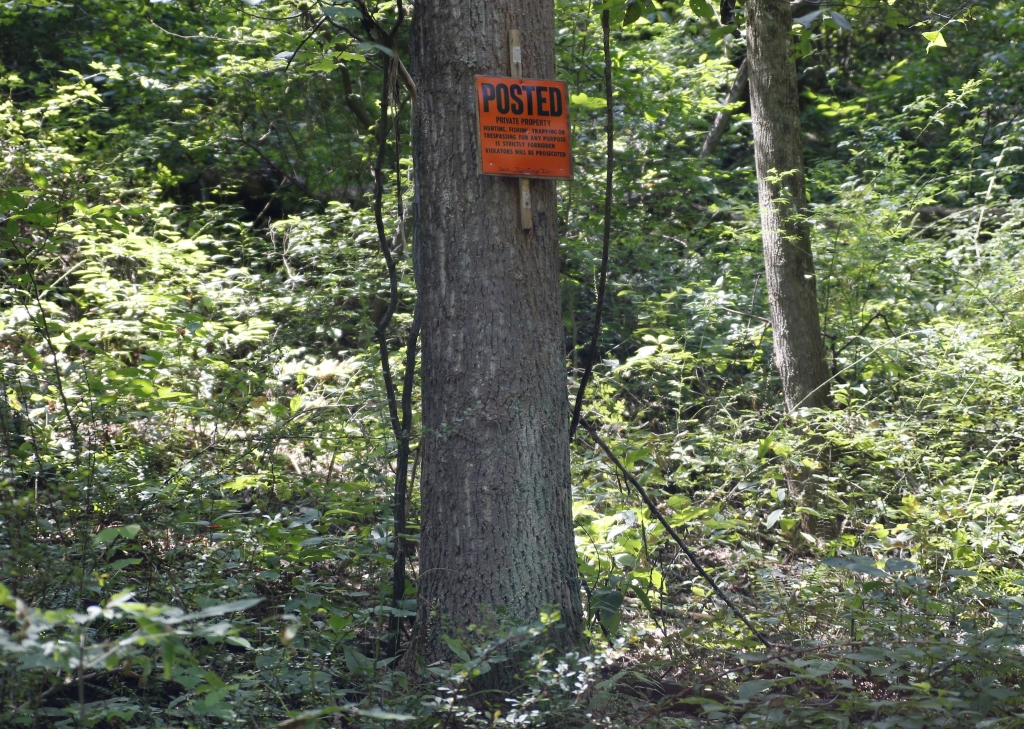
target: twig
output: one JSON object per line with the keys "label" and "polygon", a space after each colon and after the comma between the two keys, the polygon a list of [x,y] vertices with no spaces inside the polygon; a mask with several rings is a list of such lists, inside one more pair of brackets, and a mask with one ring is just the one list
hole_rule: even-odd
{"label": "twig", "polygon": [[865,322],[856,335],[849,337],[848,341],[839,348],[833,352],[833,360],[855,341],[863,336],[864,333],[873,321],[881,316],[885,321],[885,313],[883,309],[876,312]]}
{"label": "twig", "polygon": [[79,723],[81,729],[86,729],[85,716],[85,710],[84,687],[85,682],[84,667],[85,633],[85,626],[80,627],[79,650],[79,659],[77,675],[78,679]]}
{"label": "twig", "polygon": [[380,248],[386,264],[390,287],[390,292],[388,306],[381,318],[376,324],[376,336],[378,341],[392,430],[399,441],[401,435],[396,392],[390,366],[387,345],[387,330],[398,304],[398,287],[397,268],[386,233],[383,220],[383,202],[384,182],[383,164],[387,146],[388,120],[394,65],[389,63],[388,71],[384,74],[382,86],[381,115],[378,123],[377,138],[378,148],[374,171],[375,182],[374,213]]}
{"label": "twig", "polygon": [[[418,336],[420,328],[421,309],[417,297],[412,322],[406,344],[406,358],[401,397],[401,430],[399,437],[393,508],[393,542],[394,558],[392,588],[392,604],[397,611],[405,593],[406,565],[404,536],[407,524],[408,466],[413,415],[412,410],[412,399],[415,381]],[[395,128],[395,168],[398,223],[395,238],[401,236],[404,245],[404,220],[401,177],[401,125],[396,111]],[[391,655],[397,655],[401,634],[401,618],[393,613],[389,625],[392,635],[390,650]],[[411,254],[415,271],[417,255],[416,241],[414,236]]]}
{"label": "twig", "polygon": [[305,43],[309,41],[326,20],[326,15],[314,25],[306,36],[305,36],[296,49],[290,56],[286,65],[285,71],[286,75],[294,59],[301,50]]}
{"label": "twig", "polygon": [[[710,157],[727,130],[731,119],[733,115],[733,111],[727,108],[717,112],[712,128],[705,139],[699,156],[705,158]],[[736,76],[725,101],[726,108],[730,106],[738,101],[746,89],[748,79],[747,62],[746,57],[738,68]]]}
{"label": "twig", "polygon": [[167,35],[178,38],[183,39],[216,40],[224,42],[240,43],[236,40],[227,38],[222,38],[218,36],[200,35],[182,35],[174,33],[162,27],[155,22],[151,20],[149,22],[160,31]]}
{"label": "twig", "polygon": [[639,482],[621,462],[597,432],[594,426],[584,418],[580,423],[638,493],[641,499],[675,541],[699,574],[760,642],[772,651],[775,647],[750,621],[746,616],[722,590],[700,563],[697,557],[689,548],[667,520]]}
{"label": "twig", "polygon": [[[397,609],[404,595],[405,573],[404,545],[406,488],[412,411],[412,393],[415,375],[416,343],[419,331],[419,310],[417,306],[407,345],[406,362],[401,399],[401,420],[399,419],[398,398],[389,360],[387,330],[399,303],[398,275],[395,259],[387,239],[383,221],[384,159],[387,150],[389,110],[393,93],[396,102],[399,92],[395,82],[404,68],[397,54],[395,38],[405,18],[404,6],[400,0],[397,6],[397,19],[389,32],[385,32],[361,0],[358,5],[366,23],[384,47],[393,49],[383,77],[380,115],[377,131],[377,153],[374,170],[375,184],[374,213],[380,248],[387,267],[390,289],[388,308],[377,323],[376,332],[392,430],[398,443],[395,486],[393,502],[394,562],[392,581],[392,606]],[[398,223],[396,238],[403,233],[402,189],[400,171],[401,145],[399,106],[395,103],[396,184]],[[400,635],[400,618],[393,614],[388,621],[392,635],[388,650],[392,656],[397,653]]]}
{"label": "twig", "polygon": [[417,96],[416,86],[409,72],[398,55],[397,49],[393,44],[392,49],[394,53],[394,59],[397,66],[398,73],[409,92],[413,104],[415,105]]}
{"label": "twig", "polygon": [[604,213],[602,259],[599,280],[594,325],[587,362],[577,392],[570,427],[570,440],[574,437],[580,421],[586,388],[592,374],[595,361],[597,357],[603,307],[605,297],[610,245],[614,163],[614,117],[612,71],[610,48],[610,11],[606,8],[602,13],[602,18],[606,112],[605,130],[606,134],[606,171]]}
{"label": "twig", "polygon": [[64,689],[78,682],[85,682],[114,673],[120,672],[124,669],[119,668],[101,670],[83,676],[73,675],[43,692],[37,698],[27,700],[15,708],[12,712],[1,716],[13,717],[28,708],[34,702],[41,701],[59,690]]}
{"label": "twig", "polygon": [[341,64],[341,74],[346,106],[363,126],[366,130],[374,125],[374,121],[366,109],[357,100],[353,89],[350,72],[346,65]]}
{"label": "twig", "polygon": [[770,326],[770,320],[750,312],[744,312],[724,306],[719,306],[720,309],[726,312],[750,318],[756,319]]}

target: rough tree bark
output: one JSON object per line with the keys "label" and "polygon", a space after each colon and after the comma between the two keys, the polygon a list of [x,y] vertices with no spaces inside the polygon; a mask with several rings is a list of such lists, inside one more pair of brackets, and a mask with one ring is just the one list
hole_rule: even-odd
{"label": "rough tree bark", "polygon": [[552,0],[418,0],[412,26],[412,69],[418,100],[413,126],[416,185],[415,229],[422,326],[423,455],[419,604],[413,650],[428,662],[455,659],[440,636],[457,634],[471,624],[521,624],[536,620],[543,609],[553,606],[561,611],[561,625],[554,630],[554,640],[569,649],[581,640],[581,605],[571,515],[567,392],[560,299],[555,183],[532,181],[533,230],[520,229],[517,180],[479,175],[473,75],[508,75],[508,30],[522,30],[524,76],[554,78],[554,10]]}
{"label": "rough tree bark", "polygon": [[767,284],[772,322],[776,366],[780,372],[787,410],[803,407],[827,407],[829,399],[829,376],[821,333],[809,227],[804,220],[806,200],[796,69],[790,57],[791,13],[787,0],[751,0],[747,5],[747,33],[750,98]]}

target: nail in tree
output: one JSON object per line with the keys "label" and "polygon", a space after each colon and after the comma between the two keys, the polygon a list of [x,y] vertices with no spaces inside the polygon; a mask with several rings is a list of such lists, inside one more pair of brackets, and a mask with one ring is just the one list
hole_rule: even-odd
{"label": "nail in tree", "polygon": [[532,180],[532,230],[523,230],[520,217],[520,181],[479,175],[474,75],[509,75],[509,30],[522,30],[522,72],[525,77],[554,79],[554,9],[552,0],[418,0],[412,24],[412,72],[419,92],[413,128],[416,187],[417,278],[422,317],[423,464],[418,630],[413,649],[426,660],[457,660],[442,639],[473,624],[534,622],[544,608],[557,607],[562,617],[554,638],[566,648],[577,645],[581,635],[581,609],[571,515],[567,394],[560,301],[555,182]]}

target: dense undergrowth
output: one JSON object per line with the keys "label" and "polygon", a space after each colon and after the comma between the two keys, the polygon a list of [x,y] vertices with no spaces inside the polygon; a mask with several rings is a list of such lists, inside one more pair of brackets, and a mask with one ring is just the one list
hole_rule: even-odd
{"label": "dense undergrowth", "polygon": [[[979,4],[957,24],[903,0],[807,21],[809,49],[800,66],[820,302],[834,379],[834,410],[784,413],[771,355],[749,127],[743,108],[713,159],[697,155],[743,43],[672,2],[615,33],[617,168],[612,272],[588,417],[774,649],[768,650],[716,599],[599,448],[581,431],[573,447],[576,529],[591,643],[572,656],[544,650],[546,623],[481,634],[475,645],[451,639],[451,663],[402,672],[388,653],[388,621],[415,615],[414,569],[400,609],[390,604],[391,502],[395,447],[373,334],[388,289],[367,194],[375,142],[359,115],[375,116],[380,57],[349,11],[280,3],[86,1],[70,5],[18,2],[0,5],[0,377],[5,395],[0,401],[0,726],[192,727],[327,724],[338,726],[1024,726],[1024,504],[1022,102],[1024,18],[1014,2]],[[566,353],[573,392],[591,333],[599,252],[602,168],[599,24],[588,5],[559,3],[559,73],[572,85],[577,179],[560,188]],[[473,678],[507,656],[518,645],[520,689],[491,703],[473,697]],[[395,355],[404,347],[415,295],[409,253],[401,251],[402,301],[389,339]],[[395,178],[408,179],[411,152],[406,139],[389,152],[387,230],[396,224]],[[814,494],[790,494],[784,474],[795,466],[813,473]],[[942,29],[944,46],[928,46],[910,21]],[[316,22],[320,33],[290,57]]]}

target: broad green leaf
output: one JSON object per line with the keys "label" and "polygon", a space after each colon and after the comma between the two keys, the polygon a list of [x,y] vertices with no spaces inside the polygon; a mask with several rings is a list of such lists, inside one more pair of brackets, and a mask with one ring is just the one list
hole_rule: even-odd
{"label": "broad green leaf", "polygon": [[263,477],[259,474],[251,474],[238,477],[222,485],[221,488],[228,491],[239,491],[259,486],[262,482]]}
{"label": "broad green leaf", "polygon": [[847,18],[837,11],[831,9],[827,11],[828,16],[845,32],[853,32],[853,26]]}
{"label": "broad green leaf", "polygon": [[622,21],[622,25],[627,26],[636,22],[642,14],[644,9],[645,0],[630,0],[629,4],[626,7],[624,16]]}
{"label": "broad green leaf", "polygon": [[338,66],[333,60],[325,58],[310,64],[306,68],[307,71],[316,72],[331,72]]}
{"label": "broad green leaf", "polygon": [[570,94],[570,102],[574,105],[586,108],[602,108],[607,106],[607,102],[605,98],[601,97],[589,97],[586,93]]}
{"label": "broad green leaf", "polygon": [[710,20],[715,18],[715,12],[711,5],[705,0],[689,0],[689,8],[699,17],[706,20]]}
{"label": "broad green leaf", "polygon": [[94,545],[99,545],[111,542],[120,537],[130,540],[135,538],[141,529],[140,525],[134,524],[118,527],[112,527],[101,530],[99,533],[93,536],[93,541]]}
{"label": "broad green leaf", "polygon": [[676,494],[668,499],[667,504],[673,510],[678,511],[691,505],[692,501],[689,497],[683,494]]}
{"label": "broad green leaf", "polygon": [[251,598],[235,601],[210,605],[195,613],[188,614],[174,620],[176,622],[183,622],[219,616],[235,612],[240,612],[251,608],[263,602],[266,598]]}
{"label": "broad green leaf", "polygon": [[333,20],[339,21],[345,18],[358,20],[362,18],[362,14],[357,8],[353,7],[325,6],[321,6],[322,11],[325,15]]}
{"label": "broad green leaf", "polygon": [[918,565],[913,562],[899,558],[891,558],[885,561],[885,571],[889,573],[912,571],[918,569]]}
{"label": "broad green leaf", "polygon": [[869,558],[855,557],[846,558],[840,557],[835,557],[822,560],[822,564],[839,569],[844,569],[864,574],[883,579],[888,579],[889,575],[876,566],[874,560]]}
{"label": "broad green leaf", "polygon": [[112,573],[121,570],[128,566],[140,564],[142,560],[139,558],[129,558],[125,559],[120,559],[107,565],[106,569]]}
{"label": "broad green leaf", "polygon": [[334,54],[334,57],[343,61],[348,61],[361,63],[365,63],[367,60],[365,56],[347,51],[342,51]]}
{"label": "broad green leaf", "polygon": [[765,679],[757,679],[742,683],[739,688],[738,693],[738,697],[740,701],[748,701],[755,696],[771,687],[774,681]]}
{"label": "broad green leaf", "polygon": [[471,659],[469,655],[465,650],[463,643],[459,640],[445,635],[442,638],[446,645],[464,662],[469,662]]}
{"label": "broad green leaf", "polygon": [[922,34],[925,39],[929,41],[926,51],[927,52],[934,47],[939,47],[943,48],[948,47],[941,31],[922,32]]}

